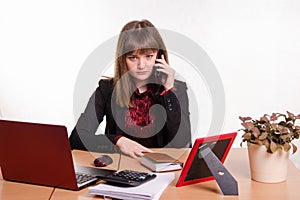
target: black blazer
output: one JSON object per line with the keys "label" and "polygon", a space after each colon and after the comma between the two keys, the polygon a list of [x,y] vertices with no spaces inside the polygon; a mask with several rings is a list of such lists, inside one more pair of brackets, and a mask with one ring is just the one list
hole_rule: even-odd
{"label": "black blazer", "polygon": [[[158,124],[160,122],[165,123],[157,126],[164,127],[157,130],[157,134],[147,138],[138,138],[124,132],[116,122],[119,118],[124,121],[124,108],[112,103],[113,87],[113,81],[110,79],[103,79],[99,81],[99,85],[96,90],[90,98],[84,113],[82,113],[78,121],[69,138],[72,149],[77,149],[102,152],[112,150],[114,147],[113,143],[115,136],[122,135],[135,141],[147,147],[152,148],[170,147],[172,148],[191,147],[191,135],[189,111],[189,107],[186,83],[176,80],[175,79],[174,90],[163,95],[156,94],[155,103],[161,105],[164,109],[166,114],[162,116],[161,111],[156,115]],[[106,123],[105,134],[95,135],[100,123],[102,122],[104,117],[106,117]],[[163,91],[163,86],[160,86],[159,90]]]}

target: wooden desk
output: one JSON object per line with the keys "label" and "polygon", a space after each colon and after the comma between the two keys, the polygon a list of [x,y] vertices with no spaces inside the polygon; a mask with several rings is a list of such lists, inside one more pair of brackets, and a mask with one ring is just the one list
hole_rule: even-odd
{"label": "wooden desk", "polygon": [[[274,184],[265,184],[253,181],[250,179],[250,175],[247,150],[240,148],[232,148],[225,162],[227,168],[237,180],[239,185],[239,196],[223,196],[215,180],[176,188],[175,186],[181,171],[177,171],[175,180],[166,188],[160,199],[170,199],[174,200],[189,199],[228,199],[251,200],[255,199],[292,200],[300,199],[300,194],[298,190],[300,182],[300,173],[292,163],[291,161],[289,162],[288,175],[288,180],[285,182]],[[49,187],[36,186],[27,184],[16,183],[0,180],[0,200],[21,199],[49,199],[52,189]],[[90,195],[87,188],[80,191],[74,191],[59,189],[55,189],[51,199],[56,200],[71,200],[76,199],[80,200],[101,199],[101,197]],[[109,167],[121,169],[132,169],[142,171],[148,171],[147,169],[140,165],[138,161],[126,156],[122,156],[120,162],[118,162],[119,154],[114,156],[115,162]],[[90,152],[73,151],[74,160],[77,164],[91,166],[91,160],[94,156]],[[180,156],[180,160],[185,161],[188,154],[188,150],[178,150],[174,151],[169,149],[163,149],[162,151],[167,152],[175,156]]]}
{"label": "wooden desk", "polygon": [[165,191],[162,195],[160,199],[200,199],[198,198],[207,199],[231,199],[250,200],[257,199],[288,200],[286,199],[293,200],[300,199],[300,193],[298,193],[298,190],[300,182],[300,173],[292,163],[293,162],[289,161],[288,176],[288,180],[285,182],[274,184],[266,184],[252,181],[250,177],[250,173],[247,150],[239,148],[232,148],[225,162],[226,167],[236,179],[238,181],[239,189],[239,196],[223,196],[222,193],[217,184],[215,180],[197,184],[180,187],[176,188],[175,186],[178,179],[177,177]]}
{"label": "wooden desk", "polygon": [[2,179],[1,170],[0,172],[0,200],[15,200],[19,199],[26,200],[38,200],[49,199],[50,196],[54,189],[55,188],[50,187],[40,186],[28,184],[24,184],[15,182],[6,181]]}
{"label": "wooden desk", "polygon": [[[100,199],[104,199],[103,198],[94,196],[95,195],[90,195],[87,188],[83,189],[79,191],[72,191],[68,190],[60,189],[57,188],[53,194],[51,200],[80,200]],[[73,159],[75,164],[77,165],[81,165],[85,166],[94,167],[93,164],[94,159],[101,155],[100,153],[89,152],[76,150],[73,150],[72,155],[73,153]],[[113,163],[105,168],[100,168],[103,169],[107,169],[118,170],[119,166],[120,156],[120,154],[105,154],[108,155],[113,158]]]}
{"label": "wooden desk", "polygon": [[[243,200],[264,199],[283,200],[281,199],[290,200],[300,199],[300,194],[297,189],[298,189],[300,182],[300,173],[292,163],[290,160],[289,165],[288,179],[286,182],[274,184],[265,184],[253,181],[250,178],[250,174],[247,150],[239,148],[232,148],[225,162],[227,168],[237,180],[239,185],[239,196],[223,196],[215,180],[176,188],[175,186],[181,171],[177,171],[175,180],[166,188],[160,199],[174,200],[191,199],[238,199]],[[89,195],[87,189],[77,192],[68,191],[60,189],[56,189],[53,195],[53,200],[72,199],[82,199],[86,200],[91,199],[102,199],[100,197]],[[147,169],[139,164],[139,160],[135,160],[127,156],[121,156],[119,169],[132,169],[140,171],[148,171]],[[187,150],[178,150],[162,149],[161,151],[168,153],[175,157],[180,157],[179,159],[183,161],[187,158],[189,151]],[[73,154],[75,160],[80,159],[79,152],[74,151]],[[81,160],[81,164],[84,164],[85,160]]]}

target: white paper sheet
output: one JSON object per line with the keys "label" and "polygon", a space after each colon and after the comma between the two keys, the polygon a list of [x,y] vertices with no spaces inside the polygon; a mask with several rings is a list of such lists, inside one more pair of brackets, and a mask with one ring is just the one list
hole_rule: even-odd
{"label": "white paper sheet", "polygon": [[135,187],[121,187],[104,184],[99,184],[95,186],[89,188],[89,193],[91,194],[104,196],[114,198],[130,200],[134,200],[138,199],[145,200],[157,200],[168,185],[174,180],[175,176],[176,175],[173,172],[169,173],[165,173],[155,174],[158,176],[154,179],[150,181]]}

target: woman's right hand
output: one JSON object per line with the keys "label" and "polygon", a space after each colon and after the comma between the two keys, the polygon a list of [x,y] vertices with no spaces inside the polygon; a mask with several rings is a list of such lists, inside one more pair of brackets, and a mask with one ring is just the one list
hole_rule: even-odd
{"label": "woman's right hand", "polygon": [[116,146],[118,146],[122,152],[123,153],[128,155],[134,158],[140,157],[144,155],[143,152],[153,152],[153,151],[132,140],[127,138],[123,136],[124,137],[119,138],[116,144]]}

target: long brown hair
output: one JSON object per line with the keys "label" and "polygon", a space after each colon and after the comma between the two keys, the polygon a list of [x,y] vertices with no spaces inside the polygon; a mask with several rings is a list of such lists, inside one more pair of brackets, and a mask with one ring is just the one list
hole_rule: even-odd
{"label": "long brown hair", "polygon": [[139,21],[135,20],[137,21],[132,21],[126,24],[122,29],[119,36],[117,46],[116,53],[114,77],[113,79],[115,88],[116,102],[118,106],[124,107],[128,107],[133,89],[135,88],[129,76],[128,69],[126,63],[126,55],[136,51],[139,53],[142,53],[146,50],[151,49],[154,51],[162,50],[161,51],[167,63],[168,63],[168,54],[164,43],[162,38],[160,34],[153,24],[147,20],[143,20]]}

